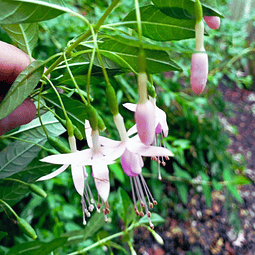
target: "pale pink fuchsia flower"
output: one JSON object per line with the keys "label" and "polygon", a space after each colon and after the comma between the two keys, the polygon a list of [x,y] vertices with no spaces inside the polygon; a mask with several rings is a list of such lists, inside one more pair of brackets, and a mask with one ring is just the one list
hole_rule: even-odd
{"label": "pale pink fuchsia flower", "polygon": [[192,53],[191,64],[191,72],[190,81],[192,89],[196,94],[200,95],[204,89],[206,85],[207,81],[208,73],[208,55],[205,53],[194,53],[193,55]]}
{"label": "pale pink fuchsia flower", "polygon": [[[105,220],[107,221],[106,213],[109,213],[108,200],[109,193],[110,189],[108,164],[114,164],[114,154],[109,157],[105,156],[107,149],[106,147],[103,148],[99,146],[98,142],[99,134],[98,130],[94,131],[90,130],[91,137],[87,137],[89,146],[93,146],[91,148],[80,151],[76,151],[76,146],[72,149],[72,153],[64,154],[53,155],[43,158],[41,161],[53,164],[60,164],[64,165],[54,172],[38,179],[38,181],[46,180],[53,178],[64,171],[71,164],[72,175],[74,184],[77,191],[82,197],[81,201],[83,209],[83,223],[86,224],[85,215],[89,218],[90,214],[89,211],[93,210],[95,202],[90,189],[88,185],[87,180],[88,175],[86,171],[86,165],[90,165],[92,168],[92,173],[98,193],[102,200],[103,204],[103,211],[105,215]],[[100,204],[95,207],[99,210]],[[88,204],[88,208],[86,205],[85,198]]]}
{"label": "pale pink fuchsia flower", "polygon": [[203,17],[206,23],[209,27],[209,28],[214,29],[218,29],[220,26],[220,18],[217,16],[205,16]]}
{"label": "pale pink fuchsia flower", "polygon": [[[136,129],[132,129],[127,132],[124,125],[123,119],[119,113],[118,115],[114,116],[114,121],[121,137],[122,141],[113,141],[107,138],[103,137],[99,137],[100,144],[107,146],[108,150],[108,153],[112,153],[114,154],[119,153],[119,156],[121,156],[121,163],[124,171],[130,178],[131,185],[132,189],[132,195],[134,202],[135,208],[135,212],[139,215],[144,216],[143,208],[145,208],[145,212],[148,217],[150,225],[153,229],[153,225],[150,220],[150,215],[149,208],[152,208],[156,202],[152,196],[146,183],[141,173],[142,171],[143,163],[142,156],[156,157],[163,156],[167,157],[169,156],[173,156],[172,152],[165,148],[150,146],[143,144],[137,135],[131,138],[128,137],[136,132]],[[138,200],[140,204],[140,213],[137,207],[137,199]],[[148,200],[149,207],[148,208],[147,201]],[[138,198],[136,199],[136,193]]]}
{"label": "pale pink fuchsia flower", "polygon": [[[155,132],[154,130],[155,136],[155,140],[153,144],[156,146],[165,148],[164,139],[164,138],[168,136],[169,127],[168,129],[168,127],[166,115],[164,111],[156,106],[156,99],[154,99],[150,98],[150,102],[151,100],[154,105],[155,109],[156,120],[155,123]],[[156,156],[151,158],[159,163],[158,168],[158,175],[159,173],[158,179],[160,180],[162,179],[160,171],[160,164],[161,162],[163,166],[164,165],[166,164],[164,160],[164,159],[169,160],[168,156],[164,156],[160,155],[162,156]],[[135,111],[137,106],[138,105],[130,103],[126,103],[122,105],[131,111]],[[131,129],[134,134],[137,130],[136,125],[131,128]]]}

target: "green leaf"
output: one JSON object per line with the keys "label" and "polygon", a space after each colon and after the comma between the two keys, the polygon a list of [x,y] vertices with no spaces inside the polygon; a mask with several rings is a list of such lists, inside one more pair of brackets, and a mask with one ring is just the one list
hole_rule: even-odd
{"label": "green leaf", "polygon": [[[227,189],[229,190],[231,194],[235,197],[238,202],[243,203],[243,201],[237,189],[234,185],[235,184],[231,185],[232,184],[226,184]],[[229,182],[233,181],[233,177],[231,172],[228,168],[224,169],[223,174],[223,179],[225,182]]]}
{"label": "green leaf", "polygon": [[[21,127],[19,131],[12,133],[12,135],[20,134],[19,138],[24,140],[26,141],[17,141],[11,143],[5,148],[0,152],[0,179],[8,177],[23,170],[36,156],[41,149],[41,148],[33,144],[25,142],[28,141],[39,144],[43,145],[47,140],[47,138],[41,126],[40,126],[38,118],[28,124]],[[58,122],[53,116],[53,114],[49,113],[42,115],[42,120],[49,134],[58,135],[62,134],[66,130]]]}
{"label": "green leaf", "polygon": [[51,19],[56,17],[66,12],[70,11],[69,9],[64,7],[64,3],[63,0],[6,0],[0,0],[0,24],[14,24],[25,23],[38,22]]}
{"label": "green leaf", "polygon": [[224,186],[215,179],[212,179],[212,184],[214,189],[218,191],[222,190],[223,187]]}
{"label": "green leaf", "polygon": [[19,254],[30,255],[47,255],[52,252],[59,247],[60,247],[64,246],[67,241],[67,237],[61,237],[55,239],[50,242],[39,242],[41,241],[28,242],[20,244],[17,245],[10,249],[7,255],[15,255]]}
{"label": "green leaf", "polygon": [[117,179],[122,183],[124,183],[125,179],[125,176],[123,171],[121,167],[120,168],[120,164],[117,163],[109,165],[109,168],[114,175],[116,179]]}
{"label": "green leaf", "polygon": [[38,38],[39,28],[38,23],[27,23],[25,24],[18,24],[2,25],[2,27],[6,32],[12,40],[15,45],[25,52],[30,56],[32,55],[32,52],[37,43]]}
{"label": "green leaf", "polygon": [[94,213],[94,214],[89,220],[88,218],[88,223],[85,228],[84,230],[72,231],[66,233],[61,236],[69,237],[68,238],[68,245],[74,245],[82,242],[88,238],[94,235],[105,223],[104,219],[104,215],[101,213]]}
{"label": "green leaf", "polygon": [[[209,207],[211,207],[212,199],[211,195],[212,191],[212,190],[209,184],[202,184],[202,188],[204,196],[205,196],[206,204]],[[199,173],[203,181],[207,181],[207,183],[210,179],[209,176],[205,174],[206,173],[200,171]]]}
{"label": "green leaf", "polygon": [[4,237],[8,235],[8,233],[1,231],[0,232],[0,240],[4,238]]}
{"label": "green leaf", "polygon": [[[159,215],[155,213],[151,213],[151,220],[153,224],[160,224],[165,222],[165,219],[163,218]],[[139,222],[141,224],[147,223],[149,222],[148,219],[147,215],[146,215],[140,219]]]}
{"label": "green leaf", "polygon": [[186,180],[191,180],[192,178],[188,172],[183,170],[175,163],[173,163],[174,173],[175,176],[178,177],[182,178]]}
{"label": "green leaf", "polygon": [[[148,5],[140,8],[141,16],[142,31],[144,36],[157,41],[166,41],[186,39],[195,37],[195,20],[175,19],[177,18],[170,17],[165,14],[158,8],[152,5]],[[137,31],[137,27],[136,16],[135,10],[131,11],[124,19],[124,25],[129,27]]]}
{"label": "green leaf", "polygon": [[188,185],[186,183],[182,183],[178,182],[180,183],[175,183],[176,186],[181,199],[184,204],[187,204],[188,200]]}
{"label": "green leaf", "polygon": [[251,180],[242,175],[236,175],[238,176],[234,176],[233,181],[235,185],[247,185],[251,183]]}
{"label": "green leaf", "polygon": [[130,204],[132,204],[132,203],[127,193],[120,187],[119,186],[118,193],[118,203],[115,208],[119,216],[124,222],[126,226],[135,218],[135,214],[132,205],[132,210],[130,210]]}
{"label": "green leaf", "polygon": [[[174,18],[185,19],[195,19],[194,12],[194,1],[196,0],[181,0],[177,1],[173,0],[152,0],[152,1],[156,7],[160,8],[161,11],[167,15]],[[203,15],[206,16],[214,16],[225,17],[219,12],[216,0],[201,0],[201,2],[203,9]]]}
{"label": "green leaf", "polygon": [[[85,105],[79,101],[71,99],[63,95],[61,95],[61,97],[65,106],[67,114],[73,123],[79,130],[83,135],[85,138],[84,124],[86,118],[87,120],[87,114]],[[47,105],[56,107],[55,108],[57,114],[62,116],[62,108],[57,97],[54,93],[43,94],[42,98],[46,101]]]}
{"label": "green leaf", "polygon": [[3,119],[19,106],[29,95],[37,85],[43,73],[44,69],[44,62],[40,61],[34,61],[27,67],[21,72],[14,82],[11,87],[2,101],[0,105],[0,119]]}
{"label": "green leaf", "polygon": [[[98,45],[102,55],[108,58],[113,61],[120,66],[125,69],[129,69],[129,65],[138,72],[138,58],[137,58],[139,51],[139,43],[137,39],[129,36],[105,36],[104,41]],[[152,74],[156,73],[160,73],[172,70],[173,71],[180,71],[182,70],[175,62],[171,60],[168,53],[161,47],[147,43],[143,43],[143,47],[145,51],[146,59],[146,71]]]}

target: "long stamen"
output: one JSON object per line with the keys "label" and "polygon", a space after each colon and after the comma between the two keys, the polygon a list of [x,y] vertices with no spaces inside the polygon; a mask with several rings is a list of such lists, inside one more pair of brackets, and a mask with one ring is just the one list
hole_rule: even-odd
{"label": "long stamen", "polygon": [[139,214],[139,212],[137,207],[137,203],[135,195],[135,193],[133,185],[132,177],[130,177],[130,181],[131,185],[132,193],[133,200],[135,212],[138,216]]}

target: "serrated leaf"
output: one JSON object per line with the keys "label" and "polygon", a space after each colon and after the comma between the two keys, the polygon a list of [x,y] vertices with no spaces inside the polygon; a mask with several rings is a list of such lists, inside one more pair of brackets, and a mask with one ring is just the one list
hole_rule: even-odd
{"label": "serrated leaf", "polygon": [[[61,95],[61,97],[65,106],[67,114],[73,123],[80,131],[83,135],[83,137],[85,137],[84,124],[86,118],[87,120],[87,114],[85,105],[79,101],[71,99],[63,95]],[[56,95],[52,93],[49,93],[42,96],[42,97],[49,106],[54,106],[58,115],[62,116],[63,115],[62,110],[62,108]]]}
{"label": "serrated leaf", "polygon": [[[139,43],[137,39],[129,36],[107,36],[102,43],[98,44],[101,51],[101,54],[113,61],[123,68],[129,70],[129,65],[138,72],[139,70],[138,63]],[[145,51],[146,59],[146,68],[147,72],[152,74],[165,72],[170,70],[175,71],[181,71],[181,69],[175,62],[171,60],[168,53],[162,48],[158,46],[146,43],[143,43],[143,47]]]}
{"label": "serrated leaf", "polygon": [[9,36],[15,45],[25,52],[30,56],[32,55],[32,52],[37,43],[38,38],[39,28],[38,23],[27,23],[25,24],[18,24],[2,25],[2,27],[6,32]]}
{"label": "serrated leaf", "polygon": [[14,24],[25,23],[38,22],[51,19],[56,17],[66,12],[70,11],[68,8],[64,7],[64,3],[63,0],[11,0],[13,1],[7,0],[0,0],[0,24]]}
{"label": "serrated leaf", "polygon": [[[194,0],[181,0],[177,1],[173,0],[152,0],[152,1],[156,7],[160,8],[160,10],[170,17],[182,19],[193,19],[195,18],[194,11]],[[216,0],[201,0],[201,2],[203,9],[203,15],[206,16],[215,16],[224,17],[220,12],[217,5]]]}
{"label": "serrated leaf", "polygon": [[37,85],[43,73],[44,69],[44,62],[40,61],[34,61],[27,67],[21,72],[14,82],[11,87],[2,101],[0,105],[0,119],[2,119],[9,115],[12,111],[16,109],[31,93],[33,90]]}
{"label": "serrated leaf", "polygon": [[[243,201],[237,189],[234,185],[233,183],[233,185],[229,184],[226,184],[227,189],[229,190],[231,194],[235,197],[238,202],[243,203]],[[233,177],[231,172],[227,167],[225,170],[224,168],[223,175],[223,179],[225,182],[229,182],[233,181]]]}
{"label": "serrated leaf", "polygon": [[44,242],[36,241],[19,244],[10,249],[7,255],[15,255],[19,254],[30,255],[47,255],[52,252],[59,247],[60,247],[64,246],[67,241],[67,237],[61,237],[55,239],[50,242]]}
{"label": "serrated leaf", "polygon": [[[42,128],[38,123],[40,120],[36,119],[26,125],[22,126],[21,130],[12,134],[22,134],[18,137],[24,141],[16,141],[11,143],[5,148],[0,152],[0,179],[8,177],[21,171],[33,160],[41,149],[33,143],[37,143],[42,145],[48,140]],[[42,116],[42,120],[49,134],[53,134],[56,136],[61,134],[66,130],[58,122],[51,113],[47,113]],[[30,141],[32,144],[26,142],[25,141]]]}
{"label": "serrated leaf", "polygon": [[[193,38],[195,37],[195,20],[175,19],[177,18],[170,17],[165,14],[158,8],[153,5],[149,5],[140,8],[141,17],[142,31],[144,36],[157,41],[166,41],[186,39]],[[132,10],[124,19],[124,25],[129,27],[137,31],[137,27],[136,16],[135,10]]]}

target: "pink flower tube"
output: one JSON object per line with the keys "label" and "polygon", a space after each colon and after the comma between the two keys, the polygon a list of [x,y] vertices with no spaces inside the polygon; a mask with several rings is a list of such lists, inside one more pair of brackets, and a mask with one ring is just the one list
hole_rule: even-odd
{"label": "pink flower tube", "polygon": [[204,89],[206,85],[208,73],[208,55],[205,53],[194,53],[193,55],[192,53],[191,64],[191,74],[190,81],[192,89],[196,94],[200,95]]}
{"label": "pink flower tube", "polygon": [[141,141],[146,145],[148,145],[152,144],[154,140],[155,130],[155,108],[153,104],[148,100],[147,99],[146,103],[138,103],[136,108],[135,115],[135,120],[137,127],[137,132]]}
{"label": "pink flower tube", "polygon": [[220,18],[217,16],[205,16],[203,17],[206,23],[209,27],[209,28],[214,29],[218,29],[220,26]]}

